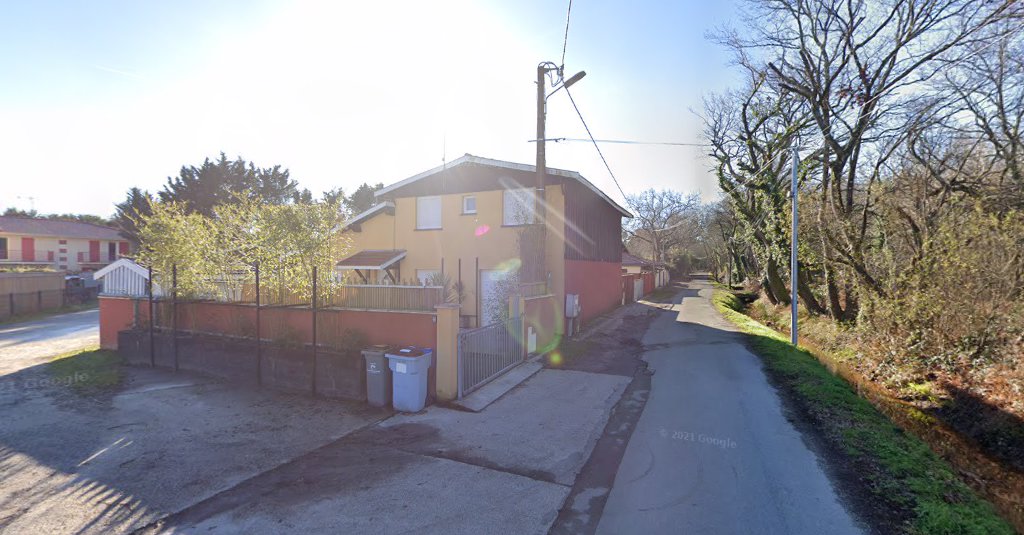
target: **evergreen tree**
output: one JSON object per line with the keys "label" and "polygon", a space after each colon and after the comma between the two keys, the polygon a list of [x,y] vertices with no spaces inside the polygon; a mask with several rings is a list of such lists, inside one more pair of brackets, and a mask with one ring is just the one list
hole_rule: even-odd
{"label": "evergreen tree", "polygon": [[375,186],[371,186],[366,183],[362,183],[348,198],[343,201],[345,206],[351,214],[358,214],[374,206],[376,203],[374,192],[383,188],[383,183],[379,183]]}
{"label": "evergreen tree", "polygon": [[205,160],[201,166],[183,166],[177,177],[169,177],[165,186],[159,193],[159,200],[164,201],[175,201],[183,203],[188,211],[208,216],[213,216],[215,206],[235,202],[235,196],[241,194],[253,197],[257,197],[270,204],[286,204],[301,201],[301,194],[298,190],[296,181],[292,180],[287,169],[282,170],[280,165],[269,168],[257,168],[254,164],[245,161],[240,157],[230,162],[222,151],[217,161]]}
{"label": "evergreen tree", "polygon": [[114,225],[124,237],[131,241],[136,247],[139,243],[139,234],[141,221],[152,215],[152,207],[153,198],[148,191],[143,191],[135,186],[128,191],[126,200],[115,205]]}

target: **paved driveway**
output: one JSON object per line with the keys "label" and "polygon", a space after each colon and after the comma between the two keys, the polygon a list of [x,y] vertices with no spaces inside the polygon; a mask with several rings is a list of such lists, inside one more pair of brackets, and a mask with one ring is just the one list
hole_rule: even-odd
{"label": "paved driveway", "polygon": [[129,533],[144,527],[143,532],[228,533],[546,533],[629,379],[623,376],[545,369],[479,414],[434,406],[418,414],[398,416],[360,404],[321,400],[236,387],[198,376],[144,367],[124,367],[120,386],[89,394],[54,379],[43,349],[22,350],[32,344],[45,344],[45,329],[35,327],[10,332],[20,340],[4,346],[4,358],[12,363],[0,377],[0,533]]}
{"label": "paved driveway", "polygon": [[51,316],[40,320],[0,325],[0,374],[7,374],[48,361],[54,356],[75,350],[99,344],[98,310],[95,309]]}
{"label": "paved driveway", "polygon": [[644,358],[654,372],[649,399],[629,442],[598,527],[598,533],[747,533],[782,534],[859,533],[864,531],[850,515],[818,459],[788,417],[776,392],[768,382],[758,357],[747,350],[741,337],[710,303],[712,289],[707,282],[695,281],[682,294],[682,301],[670,311],[662,311],[643,337]]}
{"label": "paved driveway", "polygon": [[365,533],[546,534],[606,422],[609,413],[629,379],[622,376],[544,369],[478,414],[434,406],[418,414],[397,416],[353,434],[170,517],[150,529],[147,533]]}
{"label": "paved driveway", "polygon": [[86,311],[0,327],[0,533],[125,533],[180,510],[388,416],[387,412],[369,409],[363,404],[321,400],[237,387],[194,375],[139,367],[121,367],[122,381],[118,386],[100,391],[79,389],[78,379],[88,380],[89,368],[68,379],[54,375],[48,362],[54,355],[96,344],[97,311]]}

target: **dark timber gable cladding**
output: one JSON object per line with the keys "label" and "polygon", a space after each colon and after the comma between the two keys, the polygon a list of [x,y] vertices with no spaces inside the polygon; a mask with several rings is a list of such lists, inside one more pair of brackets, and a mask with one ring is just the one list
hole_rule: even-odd
{"label": "dark timber gable cladding", "polygon": [[621,213],[588,188],[574,181],[567,180],[562,183],[565,191],[565,258],[569,260],[577,260],[611,262],[619,263],[621,259],[622,244],[621,235]]}

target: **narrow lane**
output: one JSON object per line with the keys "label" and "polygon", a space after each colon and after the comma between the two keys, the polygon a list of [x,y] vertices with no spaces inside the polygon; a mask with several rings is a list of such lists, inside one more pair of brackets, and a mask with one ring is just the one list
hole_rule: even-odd
{"label": "narrow lane", "polygon": [[90,346],[99,345],[99,311],[94,309],[56,315],[37,320],[10,324],[0,326],[0,375],[9,374],[47,361],[57,355]]}
{"label": "narrow lane", "polygon": [[670,312],[662,312],[644,335],[645,359],[654,373],[650,397],[627,447],[597,531],[601,533],[739,533],[832,534],[865,532],[848,512],[817,458],[787,415],[776,391],[768,382],[758,357],[747,350],[741,336],[711,305],[712,288],[706,281],[693,281]]}

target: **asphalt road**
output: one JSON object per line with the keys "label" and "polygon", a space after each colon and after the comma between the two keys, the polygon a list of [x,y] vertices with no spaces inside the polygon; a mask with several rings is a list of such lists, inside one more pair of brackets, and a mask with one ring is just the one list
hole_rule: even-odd
{"label": "asphalt road", "polygon": [[774,388],[768,382],[758,357],[747,350],[740,335],[710,304],[712,289],[706,281],[691,282],[671,311],[662,312],[643,336],[644,358],[654,372],[650,396],[628,445],[597,529],[598,533],[783,533],[787,534],[860,533],[868,531],[852,517],[823,468],[823,464],[793,423]]}
{"label": "asphalt road", "polygon": [[45,362],[57,355],[90,346],[99,345],[99,309],[82,311],[56,315],[37,320],[10,324],[0,326],[0,375],[7,374]]}

